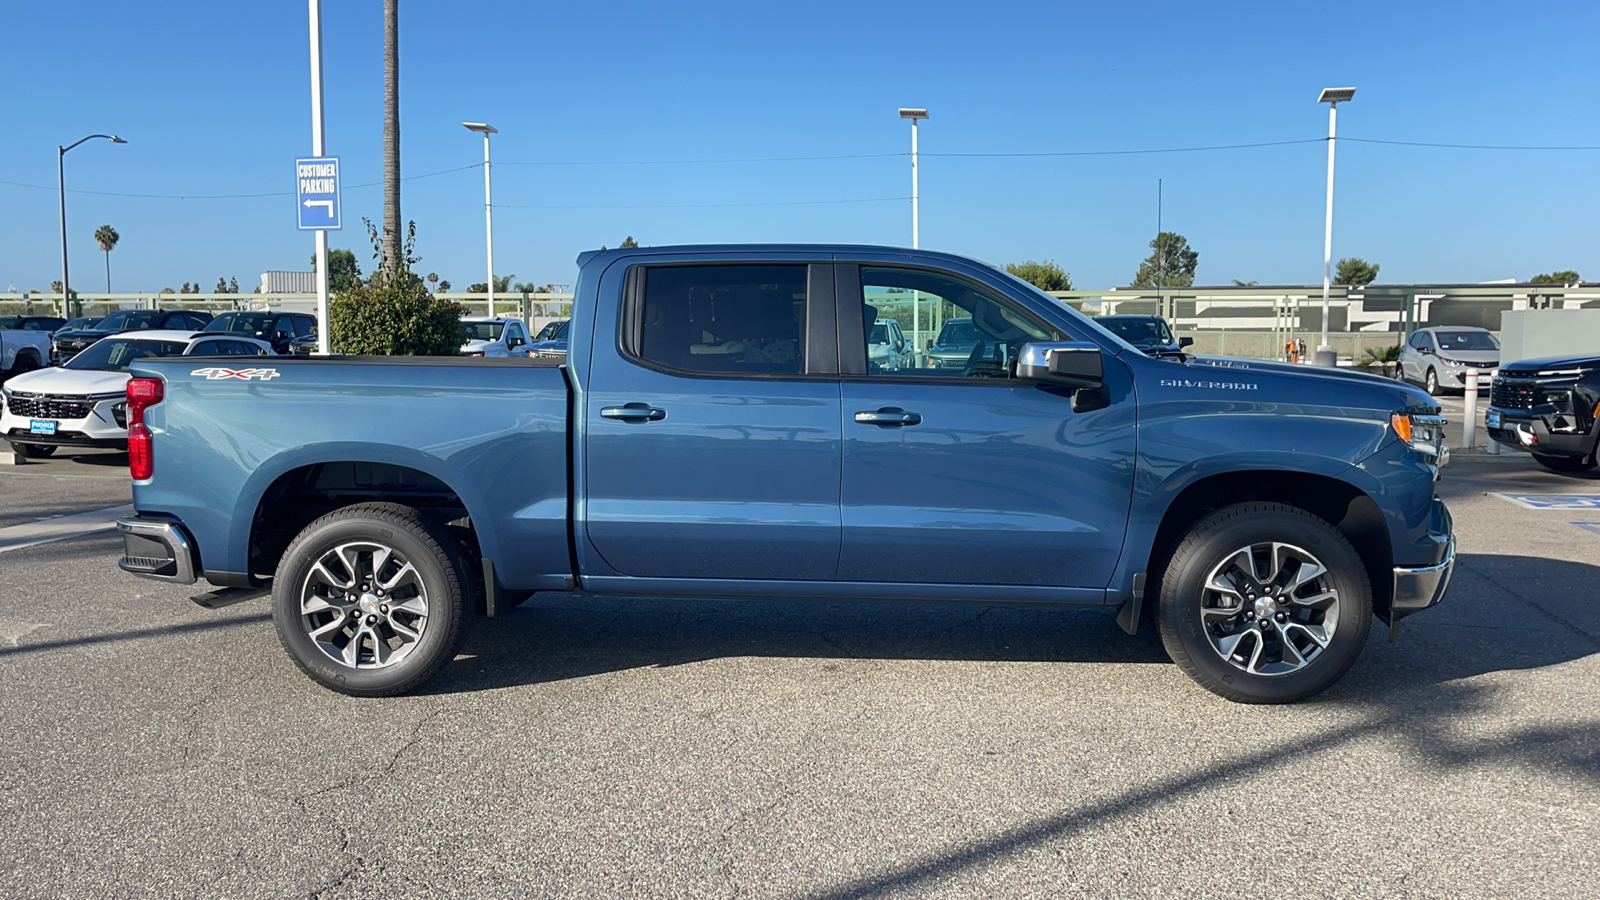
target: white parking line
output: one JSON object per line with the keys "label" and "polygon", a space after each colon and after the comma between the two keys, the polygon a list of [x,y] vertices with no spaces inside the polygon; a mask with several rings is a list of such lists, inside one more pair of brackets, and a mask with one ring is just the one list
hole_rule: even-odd
{"label": "white parking line", "polygon": [[114,528],[116,518],[133,512],[133,505],[127,504],[111,508],[47,519],[15,526],[0,528],[0,553],[54,541],[77,537]]}

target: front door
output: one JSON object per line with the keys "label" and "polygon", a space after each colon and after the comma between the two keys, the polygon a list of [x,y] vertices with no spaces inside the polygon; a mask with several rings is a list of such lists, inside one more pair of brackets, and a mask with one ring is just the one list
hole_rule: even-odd
{"label": "front door", "polygon": [[[829,581],[834,575],[839,555],[840,415],[830,266],[795,264],[713,264],[637,266],[627,274],[621,336],[599,325],[586,403],[585,516],[587,537],[604,562],[622,576],[663,578]],[[827,340],[807,341],[813,331]]]}
{"label": "front door", "polygon": [[[842,377],[844,460],[842,495],[843,542],[837,578],[842,581],[1105,588],[1119,559],[1128,520],[1134,469],[1135,421],[1131,374],[1113,355],[1104,357],[1108,404],[1076,413],[1069,391],[1015,378],[1016,353],[1028,341],[1071,339],[1004,292],[944,273],[901,267],[839,266],[841,368],[866,374]],[[950,319],[970,319],[979,339],[965,361],[938,360],[938,368],[919,358],[900,370],[885,370],[866,361],[858,324],[886,318],[898,319],[918,340]]]}

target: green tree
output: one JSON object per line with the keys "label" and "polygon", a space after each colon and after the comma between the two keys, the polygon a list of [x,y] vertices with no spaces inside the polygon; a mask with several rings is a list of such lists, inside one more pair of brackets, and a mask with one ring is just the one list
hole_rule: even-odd
{"label": "green tree", "polygon": [[[511,284],[514,274],[494,277],[494,293],[499,294],[506,293],[512,290]],[[467,293],[488,293],[488,285],[484,282],[477,282],[470,285],[467,289]]]}
{"label": "green tree", "polygon": [[52,293],[60,294],[63,290],[63,283],[59,280],[55,280],[51,282],[50,289]]}
{"label": "green tree", "polygon": [[1338,260],[1333,282],[1338,284],[1350,286],[1364,286],[1374,282],[1379,273],[1381,266],[1375,263],[1369,263],[1363,259],[1351,257]]}
{"label": "green tree", "polygon": [[[409,267],[420,259],[414,255],[415,222],[410,223],[392,275],[381,270],[368,283],[355,285],[338,293],[332,300],[330,313],[331,349],[336,353],[351,355],[457,355],[463,342],[460,321],[461,307],[453,301],[438,299],[429,293],[422,278],[415,276]],[[385,239],[371,222],[365,220],[376,256],[381,256]]]}
{"label": "green tree", "polygon": [[1376,366],[1380,368],[1383,375],[1388,376],[1392,365],[1398,361],[1401,351],[1401,347],[1397,344],[1384,347],[1369,347],[1365,349],[1361,364],[1368,367]]}
{"label": "green tree", "polygon": [[99,227],[94,233],[94,238],[106,255],[106,292],[111,293],[111,280],[109,260],[109,255],[120,240],[120,234],[111,226],[107,224]]}
{"label": "green tree", "polygon": [[1037,262],[1029,260],[1019,264],[1017,263],[1006,264],[1004,268],[1009,273],[1045,291],[1069,291],[1073,290],[1070,274],[1052,261]]}
{"label": "green tree", "polygon": [[529,281],[517,283],[511,286],[511,291],[519,293],[523,292],[532,293],[536,293],[542,290],[535,282]]}
{"label": "green tree", "polygon": [[436,291],[438,290],[437,285],[439,281],[439,275],[435,272],[430,272],[423,278],[429,285],[431,290]]}
{"label": "green tree", "polygon": [[213,291],[216,294],[224,294],[229,293],[225,277],[219,277],[218,281]]}
{"label": "green tree", "polygon": [[384,195],[381,270],[386,281],[392,281],[403,264],[400,231],[401,214],[400,197],[400,134],[398,106],[398,0],[383,0],[384,27],[383,43],[384,100],[383,107],[383,177]]}
{"label": "green tree", "polygon": [[230,277],[229,282],[229,293],[234,294],[239,293],[239,286],[236,277]]}
{"label": "green tree", "polygon": [[1232,279],[1232,285],[1238,287],[1254,287],[1259,285],[1258,280],[1251,280],[1247,281],[1236,279]]}
{"label": "green tree", "polygon": [[438,292],[443,293],[448,293],[451,289],[451,281],[441,279],[438,283]]}
{"label": "green tree", "polygon": [[626,249],[637,248],[639,245],[632,235],[628,235],[623,242],[619,244],[619,249]]}
{"label": "green tree", "polygon": [[[329,272],[328,277],[330,293],[348,289],[355,286],[361,282],[362,274],[357,260],[352,250],[335,248],[328,251],[328,262]],[[314,253],[311,258],[312,271],[316,271],[316,259]]]}
{"label": "green tree", "polygon": [[1148,244],[1152,249],[1152,254],[1140,263],[1132,287],[1151,287],[1192,286],[1198,263],[1198,252],[1190,248],[1184,235],[1171,232],[1161,232]]}
{"label": "green tree", "polygon": [[1529,284],[1549,284],[1564,285],[1581,283],[1582,279],[1578,272],[1573,270],[1563,270],[1554,272],[1539,274],[1530,279]]}

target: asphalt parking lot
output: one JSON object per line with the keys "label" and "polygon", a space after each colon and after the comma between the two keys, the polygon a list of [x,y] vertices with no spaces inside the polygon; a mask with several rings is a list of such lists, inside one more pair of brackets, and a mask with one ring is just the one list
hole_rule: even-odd
{"label": "asphalt parking lot", "polygon": [[1376,626],[1366,652],[1347,678],[1316,700],[1288,707],[1240,707],[1201,691],[1170,663],[1152,633],[1126,638],[1106,612],[944,605],[590,601],[543,594],[505,618],[479,622],[462,655],[418,697],[360,701],[318,689],[280,650],[262,600],[209,612],[185,599],[197,591],[122,576],[114,532],[89,528],[130,499],[121,456],[93,452],[0,471],[0,874],[0,895],[22,897],[670,897],[1451,896],[1591,896],[1600,860],[1600,508],[1537,509],[1497,495],[1600,494],[1600,479],[1549,475],[1524,458],[1456,461],[1440,485],[1456,516],[1461,558],[1446,605],[1410,620],[1395,645]]}

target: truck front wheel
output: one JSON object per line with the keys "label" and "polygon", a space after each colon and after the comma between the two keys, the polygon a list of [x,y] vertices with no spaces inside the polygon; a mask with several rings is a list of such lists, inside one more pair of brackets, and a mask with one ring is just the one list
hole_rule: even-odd
{"label": "truck front wheel", "polygon": [[1158,611],[1160,635],[1170,656],[1187,675],[1212,692],[1238,703],[1288,703],[1319,693],[1343,676],[1364,646],[1369,631],[1372,606],[1370,583],[1361,559],[1342,535],[1322,520],[1298,508],[1279,503],[1253,502],[1224,507],[1198,522],[1177,547],[1163,575]]}
{"label": "truck front wheel", "polygon": [[312,522],[288,546],[273,581],[273,618],[281,642],[300,669],[323,686],[354,696],[395,696],[415,689],[455,656],[466,634],[475,587],[460,548],[444,528],[408,506],[388,503],[365,503],[339,509]]}

